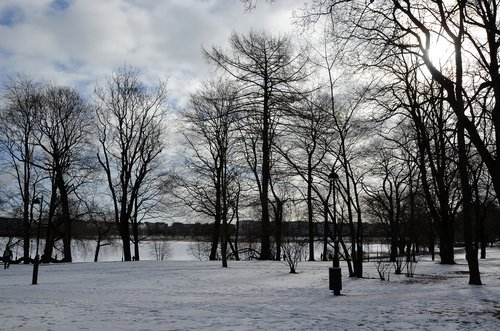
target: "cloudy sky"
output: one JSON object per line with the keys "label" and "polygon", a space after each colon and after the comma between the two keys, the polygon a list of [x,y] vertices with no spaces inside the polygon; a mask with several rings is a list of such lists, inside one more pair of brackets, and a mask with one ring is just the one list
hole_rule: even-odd
{"label": "cloudy sky", "polygon": [[47,79],[79,88],[84,93],[88,93],[114,69],[125,64],[140,68],[145,80],[156,80],[160,77],[168,78],[171,102],[181,104],[198,85],[200,81],[210,76],[210,69],[203,59],[201,51],[203,46],[208,48],[214,45],[225,45],[232,31],[245,33],[251,29],[264,29],[277,33],[283,33],[293,30],[290,19],[293,10],[303,7],[304,0],[282,0],[270,5],[262,1],[253,13],[245,13],[243,5],[239,0],[0,0],[0,79],[19,72],[38,79]]}

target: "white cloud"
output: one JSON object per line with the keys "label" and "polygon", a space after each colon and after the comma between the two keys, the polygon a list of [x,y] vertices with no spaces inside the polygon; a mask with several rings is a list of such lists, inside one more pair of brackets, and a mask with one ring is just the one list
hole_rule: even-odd
{"label": "white cloud", "polygon": [[5,19],[12,24],[0,25],[0,75],[22,72],[40,78],[54,80],[62,84],[69,84],[79,87],[85,92],[90,92],[95,84],[100,81],[114,69],[125,64],[139,67],[146,79],[155,80],[159,77],[169,77],[170,97],[181,102],[198,86],[199,81],[209,77],[209,69],[202,57],[201,48],[226,44],[232,30],[243,33],[253,28],[282,34],[291,28],[290,19],[293,9],[300,7],[302,2],[298,0],[281,0],[271,6],[262,2],[252,14],[244,13],[243,5],[238,0],[171,0],[167,1],[147,0],[88,0],[58,1],[2,0],[0,11],[15,8],[16,20]]}

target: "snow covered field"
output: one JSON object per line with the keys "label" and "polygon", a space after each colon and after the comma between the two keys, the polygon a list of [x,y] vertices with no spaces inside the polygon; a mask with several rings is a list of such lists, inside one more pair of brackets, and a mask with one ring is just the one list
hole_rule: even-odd
{"label": "snow covered field", "polygon": [[467,286],[466,265],[461,253],[457,254],[457,266],[443,266],[430,261],[419,261],[414,278],[392,275],[389,282],[378,281],[374,262],[365,263],[365,279],[349,279],[343,264],[343,295],[335,298],[328,289],[328,262],[301,262],[298,267],[299,274],[288,274],[289,267],[280,262],[256,261],[238,262],[230,261],[228,269],[222,269],[219,262],[177,261],[103,262],[41,265],[39,275],[39,285],[31,286],[32,265],[13,265],[7,270],[0,270],[0,329],[7,330],[271,330],[499,330],[500,324],[500,248],[489,249],[487,261],[480,261],[484,286]]}

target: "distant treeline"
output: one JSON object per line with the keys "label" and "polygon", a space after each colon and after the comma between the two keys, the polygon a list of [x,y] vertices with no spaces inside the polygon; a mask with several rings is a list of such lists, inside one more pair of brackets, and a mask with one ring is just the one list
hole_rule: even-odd
{"label": "distant treeline", "polygon": [[[170,225],[162,222],[145,222],[139,224],[139,231],[142,236],[167,236],[189,238],[206,238],[210,237],[213,231],[213,224],[205,223],[189,223],[175,222]],[[251,238],[259,238],[261,230],[260,222],[249,220],[239,222],[238,226],[234,224],[229,225],[229,232],[231,236],[237,235],[242,237]],[[72,229],[73,235],[77,238],[94,238],[98,236],[98,229],[104,225],[97,222],[93,222],[78,220],[74,220]],[[0,236],[9,237],[21,237],[23,232],[22,223],[22,219],[0,217]],[[297,221],[282,223],[282,233],[287,236],[292,237],[307,237],[308,233],[308,225],[306,221]],[[364,228],[367,238],[385,237],[385,226],[382,224],[365,224]],[[323,237],[324,223],[315,223],[314,230],[316,236]],[[116,224],[112,223],[105,223],[110,229],[108,236],[118,236],[118,230]],[[36,223],[31,229],[31,237],[36,236],[37,228]],[[349,236],[348,229],[343,230],[343,236]],[[41,226],[43,230],[47,225],[42,221]],[[275,224],[271,223],[273,232]]]}
{"label": "distant treeline", "polygon": [[[142,236],[150,236],[159,237],[163,236],[200,239],[206,239],[210,237],[213,231],[213,224],[205,223],[189,223],[175,222],[170,225],[163,222],[145,222],[139,224],[139,231]],[[257,239],[261,234],[261,229],[260,222],[249,220],[239,221],[238,227],[234,224],[229,225],[229,233],[231,237],[237,236],[248,239]],[[98,229],[102,228],[103,224],[92,222],[77,220],[73,220],[73,234],[76,238],[87,239],[96,238],[98,235]],[[0,217],[0,236],[5,237],[22,237],[22,219]],[[380,241],[390,237],[388,225],[383,223],[368,223],[363,225],[363,229],[365,234],[365,238]],[[305,238],[308,234],[308,225],[306,221],[296,221],[294,222],[287,222],[282,224],[282,234],[288,237]],[[489,212],[485,223],[488,236],[487,241],[491,243],[500,239],[500,224],[494,221],[500,217],[500,210]],[[323,236],[324,224],[319,222],[314,224],[314,230],[315,236],[319,238]],[[110,229],[108,236],[112,237],[119,236],[116,224],[112,223],[105,223]],[[463,233],[457,230],[455,238],[457,243],[463,242]],[[342,229],[342,236],[346,237],[350,236],[349,229],[346,227]],[[31,236],[35,238],[37,229],[36,224],[31,227],[32,231]],[[457,222],[461,223],[460,214],[457,218]],[[275,223],[271,223],[273,232]],[[46,226],[42,221],[42,229]]]}

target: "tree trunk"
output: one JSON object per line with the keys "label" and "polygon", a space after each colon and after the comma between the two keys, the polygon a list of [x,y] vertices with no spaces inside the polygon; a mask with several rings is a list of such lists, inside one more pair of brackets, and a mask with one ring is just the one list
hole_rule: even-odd
{"label": "tree trunk", "polygon": [[94,257],[94,262],[98,262],[98,260],[101,244],[102,239],[100,235],[99,235],[97,239],[97,243]]}
{"label": "tree trunk", "polygon": [[269,196],[270,170],[270,148],[271,150],[269,133],[270,127],[269,98],[268,83],[266,78],[265,80],[263,114],[262,145],[262,166],[261,175],[262,185],[260,197],[261,209],[262,209],[261,230],[261,247],[260,260],[272,260],[270,237]]}
{"label": "tree trunk", "polygon": [[47,227],[45,239],[45,243],[44,252],[42,256],[42,263],[49,263],[52,257],[54,245],[54,222],[55,206],[57,197],[57,193],[55,185],[53,185],[50,199],[49,210],[47,220]]}
{"label": "tree trunk", "polygon": [[391,262],[395,262],[397,258],[398,254],[398,239],[399,235],[398,230],[396,226],[396,221],[391,221],[390,227],[391,229],[391,235],[390,254],[390,260]]}
{"label": "tree trunk", "polygon": [[138,224],[134,217],[134,219],[132,229],[133,229],[134,247],[134,257],[135,261],[139,261],[140,259],[140,252],[139,248],[140,240],[138,232]]}
{"label": "tree trunk", "polygon": [[449,220],[442,220],[438,231],[439,235],[439,248],[440,264],[455,264],[454,255],[454,229],[453,222]]}
{"label": "tree trunk", "polygon": [[[328,242],[329,232],[328,222],[329,214],[329,208],[328,201],[329,193],[327,197],[323,203],[323,209],[324,221],[323,246],[322,261],[327,261]],[[331,189],[331,184],[330,187]]]}
{"label": "tree trunk", "polygon": [[[348,269],[349,277],[353,277],[355,276],[353,267],[349,252],[342,237],[339,237],[339,242],[344,252],[345,257],[345,261],[347,265]],[[340,230],[340,227],[337,227],[337,230]]]}
{"label": "tree trunk", "polygon": [[239,236],[239,218],[237,215],[236,225],[236,229],[234,241],[234,256],[236,261],[240,261],[238,244]]}
{"label": "tree trunk", "polygon": [[468,158],[465,137],[465,125],[467,121],[463,97],[464,93],[462,89],[463,76],[462,63],[462,45],[461,43],[464,32],[465,8],[465,3],[459,3],[460,23],[457,37],[455,41],[455,56],[456,74],[457,80],[455,88],[455,99],[451,103],[453,109],[454,109],[458,119],[457,126],[458,163],[462,191],[464,228],[464,236],[466,255],[469,268],[469,284],[480,285],[482,284],[480,277],[479,267],[477,255],[477,251],[474,247],[472,235],[473,228],[472,223],[472,190],[469,182],[468,169]]}
{"label": "tree trunk", "polygon": [[472,192],[468,180],[469,180],[467,172],[467,156],[465,142],[464,129],[459,118],[458,133],[459,163],[460,176],[463,198],[464,239],[465,243],[466,257],[469,269],[469,284],[474,285],[482,285],[479,269],[477,254],[478,253],[474,246],[472,235],[473,230],[472,221],[472,205],[471,207]]}
{"label": "tree trunk", "polygon": [[481,241],[480,246],[480,258],[482,259],[486,259],[486,249],[487,245],[486,241]]}
{"label": "tree trunk", "polygon": [[62,260],[64,262],[72,262],[71,244],[72,236],[72,221],[70,213],[68,195],[64,179],[60,169],[56,169],[56,185],[60,194],[62,213],[64,225],[63,242],[63,252],[64,256]]}
{"label": "tree trunk", "polygon": [[222,267],[227,269],[228,265],[227,257],[228,237],[228,189],[226,183],[227,178],[226,159],[226,148],[224,148],[221,154],[219,168],[220,177],[218,190],[219,192],[218,200],[217,204],[221,207],[219,213],[222,219],[221,247]]}
{"label": "tree trunk", "polygon": [[219,217],[215,217],[215,219],[212,230],[212,240],[210,253],[209,258],[210,261],[213,261],[217,259],[217,254],[219,241],[220,229],[221,226]]}
{"label": "tree trunk", "polygon": [[[236,219],[234,242],[234,246],[233,251],[236,262],[240,260],[239,255],[238,243],[239,241],[239,229],[240,225],[239,216],[239,194],[238,192],[236,199],[236,205],[234,209],[234,211]],[[238,191],[239,193],[239,188]]]}
{"label": "tree trunk", "polygon": [[431,254],[431,260],[434,261],[435,261],[435,247],[434,236],[432,236],[431,239],[430,245],[429,249]]}
{"label": "tree trunk", "polygon": [[307,188],[307,198],[308,220],[308,233],[309,255],[309,261],[315,261],[314,252],[314,227],[313,216],[312,185],[313,179],[312,174],[311,155],[309,155],[308,160]]}
{"label": "tree trunk", "polygon": [[358,212],[357,233],[356,231],[357,242],[356,240],[357,248],[357,257],[356,261],[355,270],[356,277],[361,278],[363,277],[363,237],[364,239],[363,230],[363,226],[360,212]]}
{"label": "tree trunk", "polygon": [[281,230],[282,232],[283,214],[283,201],[282,201],[278,198],[276,198],[276,205],[275,226],[275,237],[276,251],[276,255],[275,260],[280,262],[281,258],[281,253],[282,235]]}
{"label": "tree trunk", "polygon": [[227,222],[225,217],[223,217],[222,231],[221,236],[221,251],[222,265],[223,269],[228,267],[227,254]]}
{"label": "tree trunk", "polygon": [[130,240],[130,235],[128,218],[124,215],[122,215],[122,217],[119,223],[118,228],[119,226],[119,231],[123,246],[123,257],[124,261],[131,261]]}
{"label": "tree trunk", "polygon": [[[23,254],[24,264],[28,264],[30,255],[30,233],[31,229],[32,213],[30,216],[30,206],[31,204],[29,190],[29,165],[27,161],[24,161],[23,167],[24,165],[23,200]],[[29,155],[29,147],[25,142],[25,155]]]}
{"label": "tree trunk", "polygon": [[476,182],[475,189],[476,193],[475,194],[477,201],[475,205],[475,216],[477,228],[477,232],[476,245],[475,249],[478,250],[480,249],[480,259],[486,259],[486,244],[485,222],[488,206],[485,204],[481,205],[479,201],[479,190]]}

